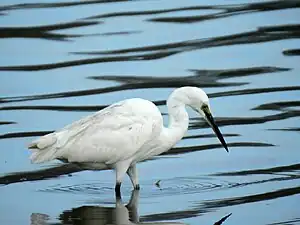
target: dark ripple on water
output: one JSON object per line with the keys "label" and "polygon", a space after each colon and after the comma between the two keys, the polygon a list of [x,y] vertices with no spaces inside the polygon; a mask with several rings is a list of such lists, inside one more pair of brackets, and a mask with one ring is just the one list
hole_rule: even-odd
{"label": "dark ripple on water", "polygon": [[[286,188],[279,188],[275,190],[265,192],[261,191],[256,194],[249,194],[245,193],[236,197],[227,197],[218,199],[206,200],[194,203],[195,206],[191,209],[164,213],[160,213],[148,215],[142,218],[148,221],[153,221],[173,218],[174,219],[180,219],[194,217],[195,215],[199,215],[225,207],[245,204],[277,199],[300,194],[300,186],[298,185]],[[212,185],[205,191],[210,191],[226,189],[234,189],[238,187],[252,186],[265,183],[275,183],[279,181],[295,180],[296,181],[300,179],[299,164],[292,165],[262,169],[222,173],[212,175],[211,179],[209,183],[217,185]],[[260,175],[263,174],[276,175],[276,177],[270,176],[266,179],[259,178],[255,179],[251,182],[228,182],[226,176]],[[290,224],[298,224],[298,219],[292,219]],[[215,175],[223,177],[223,179],[217,179]],[[273,224],[287,224],[284,222],[279,222]],[[173,195],[177,195],[182,192],[179,191]],[[198,190],[191,190],[197,192]]]}
{"label": "dark ripple on water", "polygon": [[[60,105],[56,103],[49,105],[42,101],[40,105],[32,101],[98,95],[109,93],[121,94],[125,90],[133,90],[159,88],[174,88],[186,85],[190,85],[214,89],[209,94],[210,98],[225,98],[231,96],[249,96],[267,93],[283,94],[300,91],[300,86],[293,80],[287,85],[270,86],[266,84],[248,87],[253,76],[271,79],[280,75],[287,78],[297,69],[295,65],[276,62],[271,66],[262,62],[258,65],[255,63],[248,67],[211,69],[205,68],[183,68],[190,73],[184,77],[179,74],[171,77],[163,74],[159,76],[143,76],[136,74],[92,75],[84,78],[96,82],[108,81],[115,82],[113,86],[91,89],[50,91],[41,93],[33,89],[28,93],[17,95],[10,93],[9,95],[0,97],[0,111],[5,115],[0,122],[1,128],[18,126],[20,121],[9,117],[14,113],[23,113],[26,109],[29,113],[35,110],[67,112],[87,111],[92,112],[103,109],[107,105]],[[127,27],[123,30],[107,30],[103,32],[85,34],[81,29],[106,26],[109,20],[121,17],[125,20],[131,18],[157,26],[163,23],[180,26],[206,23],[212,20],[218,22],[230,17],[240,19],[240,15],[260,14],[275,11],[300,9],[299,0],[287,0],[285,1],[268,1],[245,4],[215,5],[197,5],[182,7],[172,7],[165,9],[145,9],[125,11],[120,8],[116,11],[86,16],[78,15],[77,19],[73,21],[34,26],[0,26],[0,41],[10,39],[20,38],[34,41],[38,39],[53,43],[64,43],[81,40],[90,36],[108,38],[115,36],[123,37],[139,35],[143,35],[144,30],[138,30],[133,27]],[[155,181],[147,181],[143,186],[143,198],[185,195],[208,194],[244,187],[258,187],[254,193],[244,192],[239,196],[219,198],[195,202],[193,207],[176,211],[155,213],[142,216],[140,221],[178,220],[194,217],[226,207],[267,201],[300,194],[299,180],[300,176],[300,165],[294,161],[289,164],[277,165],[272,167],[224,172],[205,176],[176,177],[160,181],[160,188],[154,185]],[[300,40],[300,22],[250,27],[246,31],[206,38],[200,37],[192,37],[179,41],[172,41],[162,44],[148,44],[147,39],[143,45],[109,50],[104,48],[91,50],[77,50],[64,53],[72,55],[72,60],[51,61],[40,64],[35,63],[0,66],[0,72],[17,71],[23,76],[28,75],[24,71],[30,72],[52,70],[59,71],[63,68],[94,64],[98,65],[119,62],[145,62],[169,58],[184,53],[219,47],[228,47],[248,45],[259,48],[257,44],[279,41]],[[241,126],[251,124],[255,133],[255,125],[280,122],[277,127],[264,127],[264,131],[272,133],[285,132],[284,134],[296,135],[300,132],[299,123],[281,125],[286,120],[296,119],[300,116],[299,111],[300,102],[294,99],[274,99],[252,106],[247,115],[241,115],[234,117],[216,117],[217,125],[235,127],[229,132],[224,134],[230,148],[258,148],[282,150],[283,149],[261,137],[258,141],[247,140],[243,135]],[[4,174],[0,179],[0,184],[4,185],[48,179],[54,179],[84,170],[75,164],[63,164],[52,168]],[[4,5],[0,6],[0,18],[8,17],[18,10],[60,9],[72,7],[104,5],[108,3],[127,2],[126,0],[89,0],[85,1],[64,1],[52,3],[28,3]],[[43,192],[70,194],[79,194],[104,197],[113,194],[112,184],[108,183],[95,182],[91,183],[52,186],[39,190]],[[25,130],[19,131],[14,129],[0,135],[0,139],[24,138],[40,136],[53,131],[49,129],[33,130],[29,127]],[[220,148],[219,144],[196,145],[174,148],[163,154],[180,156],[187,153]],[[281,58],[292,60],[299,56],[299,49],[296,45],[280,48]],[[209,126],[202,120],[192,117],[190,129],[203,129]],[[286,218],[269,225],[290,224],[299,224],[299,217],[295,217]],[[215,137],[210,134],[196,134],[185,137],[186,141],[199,138],[205,139]],[[260,191],[259,186],[264,184],[274,184],[272,191]],[[277,183],[294,181],[292,185],[284,188],[276,187]],[[165,98],[154,102],[159,106],[165,105]],[[131,190],[131,186],[125,186],[121,189],[128,194]],[[68,216],[72,210],[66,210],[61,216]],[[106,204],[114,204],[111,200],[100,202]],[[43,214],[33,214],[37,217],[44,217]],[[248,115],[256,112],[256,117]],[[6,152],[10,149],[0,149]],[[226,87],[225,91],[220,88]],[[185,14],[174,14],[180,12]]]}

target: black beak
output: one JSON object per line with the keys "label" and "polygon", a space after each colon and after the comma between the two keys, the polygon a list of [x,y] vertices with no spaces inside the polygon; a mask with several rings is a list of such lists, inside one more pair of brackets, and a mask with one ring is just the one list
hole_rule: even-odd
{"label": "black beak", "polygon": [[211,113],[206,110],[203,110],[205,114],[207,120],[209,124],[213,130],[220,141],[227,152],[229,152],[228,149],[227,145],[222,134],[217,126]]}

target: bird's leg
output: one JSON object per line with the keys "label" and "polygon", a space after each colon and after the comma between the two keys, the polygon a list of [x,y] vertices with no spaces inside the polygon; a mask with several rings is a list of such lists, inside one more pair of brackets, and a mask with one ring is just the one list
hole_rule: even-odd
{"label": "bird's leg", "polygon": [[136,166],[136,164],[132,164],[128,169],[127,172],[128,176],[129,176],[133,186],[135,190],[139,190],[140,188],[138,181],[138,176]]}
{"label": "bird's leg", "polygon": [[120,190],[122,181],[125,174],[129,166],[129,162],[125,161],[122,161],[117,163],[115,168],[116,174],[116,178],[115,193],[117,198],[121,198],[121,192]]}
{"label": "bird's leg", "polygon": [[121,199],[121,193],[120,189],[121,187],[121,183],[119,183],[117,182],[115,186],[115,191],[116,199],[119,200]]}

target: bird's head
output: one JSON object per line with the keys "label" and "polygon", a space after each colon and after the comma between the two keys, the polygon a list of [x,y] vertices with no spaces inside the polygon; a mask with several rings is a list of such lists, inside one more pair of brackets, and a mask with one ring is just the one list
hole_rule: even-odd
{"label": "bird's head", "polygon": [[179,88],[178,92],[182,92],[176,96],[180,96],[184,99],[179,100],[183,102],[184,102],[194,110],[204,117],[203,118],[207,121],[207,122],[213,130],[225,149],[228,153],[228,148],[223,136],[215,122],[215,121],[212,114],[209,102],[209,99],[207,95],[201,88],[195,87],[182,87],[184,88]]}

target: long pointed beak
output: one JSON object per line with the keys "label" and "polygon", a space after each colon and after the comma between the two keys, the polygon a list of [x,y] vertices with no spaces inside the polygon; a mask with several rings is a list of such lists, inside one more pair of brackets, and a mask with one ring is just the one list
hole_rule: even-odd
{"label": "long pointed beak", "polygon": [[211,113],[208,111],[207,110],[203,110],[205,114],[207,121],[215,133],[219,140],[222,144],[226,151],[229,152],[228,149],[228,148],[223,136],[215,122],[213,117]]}

